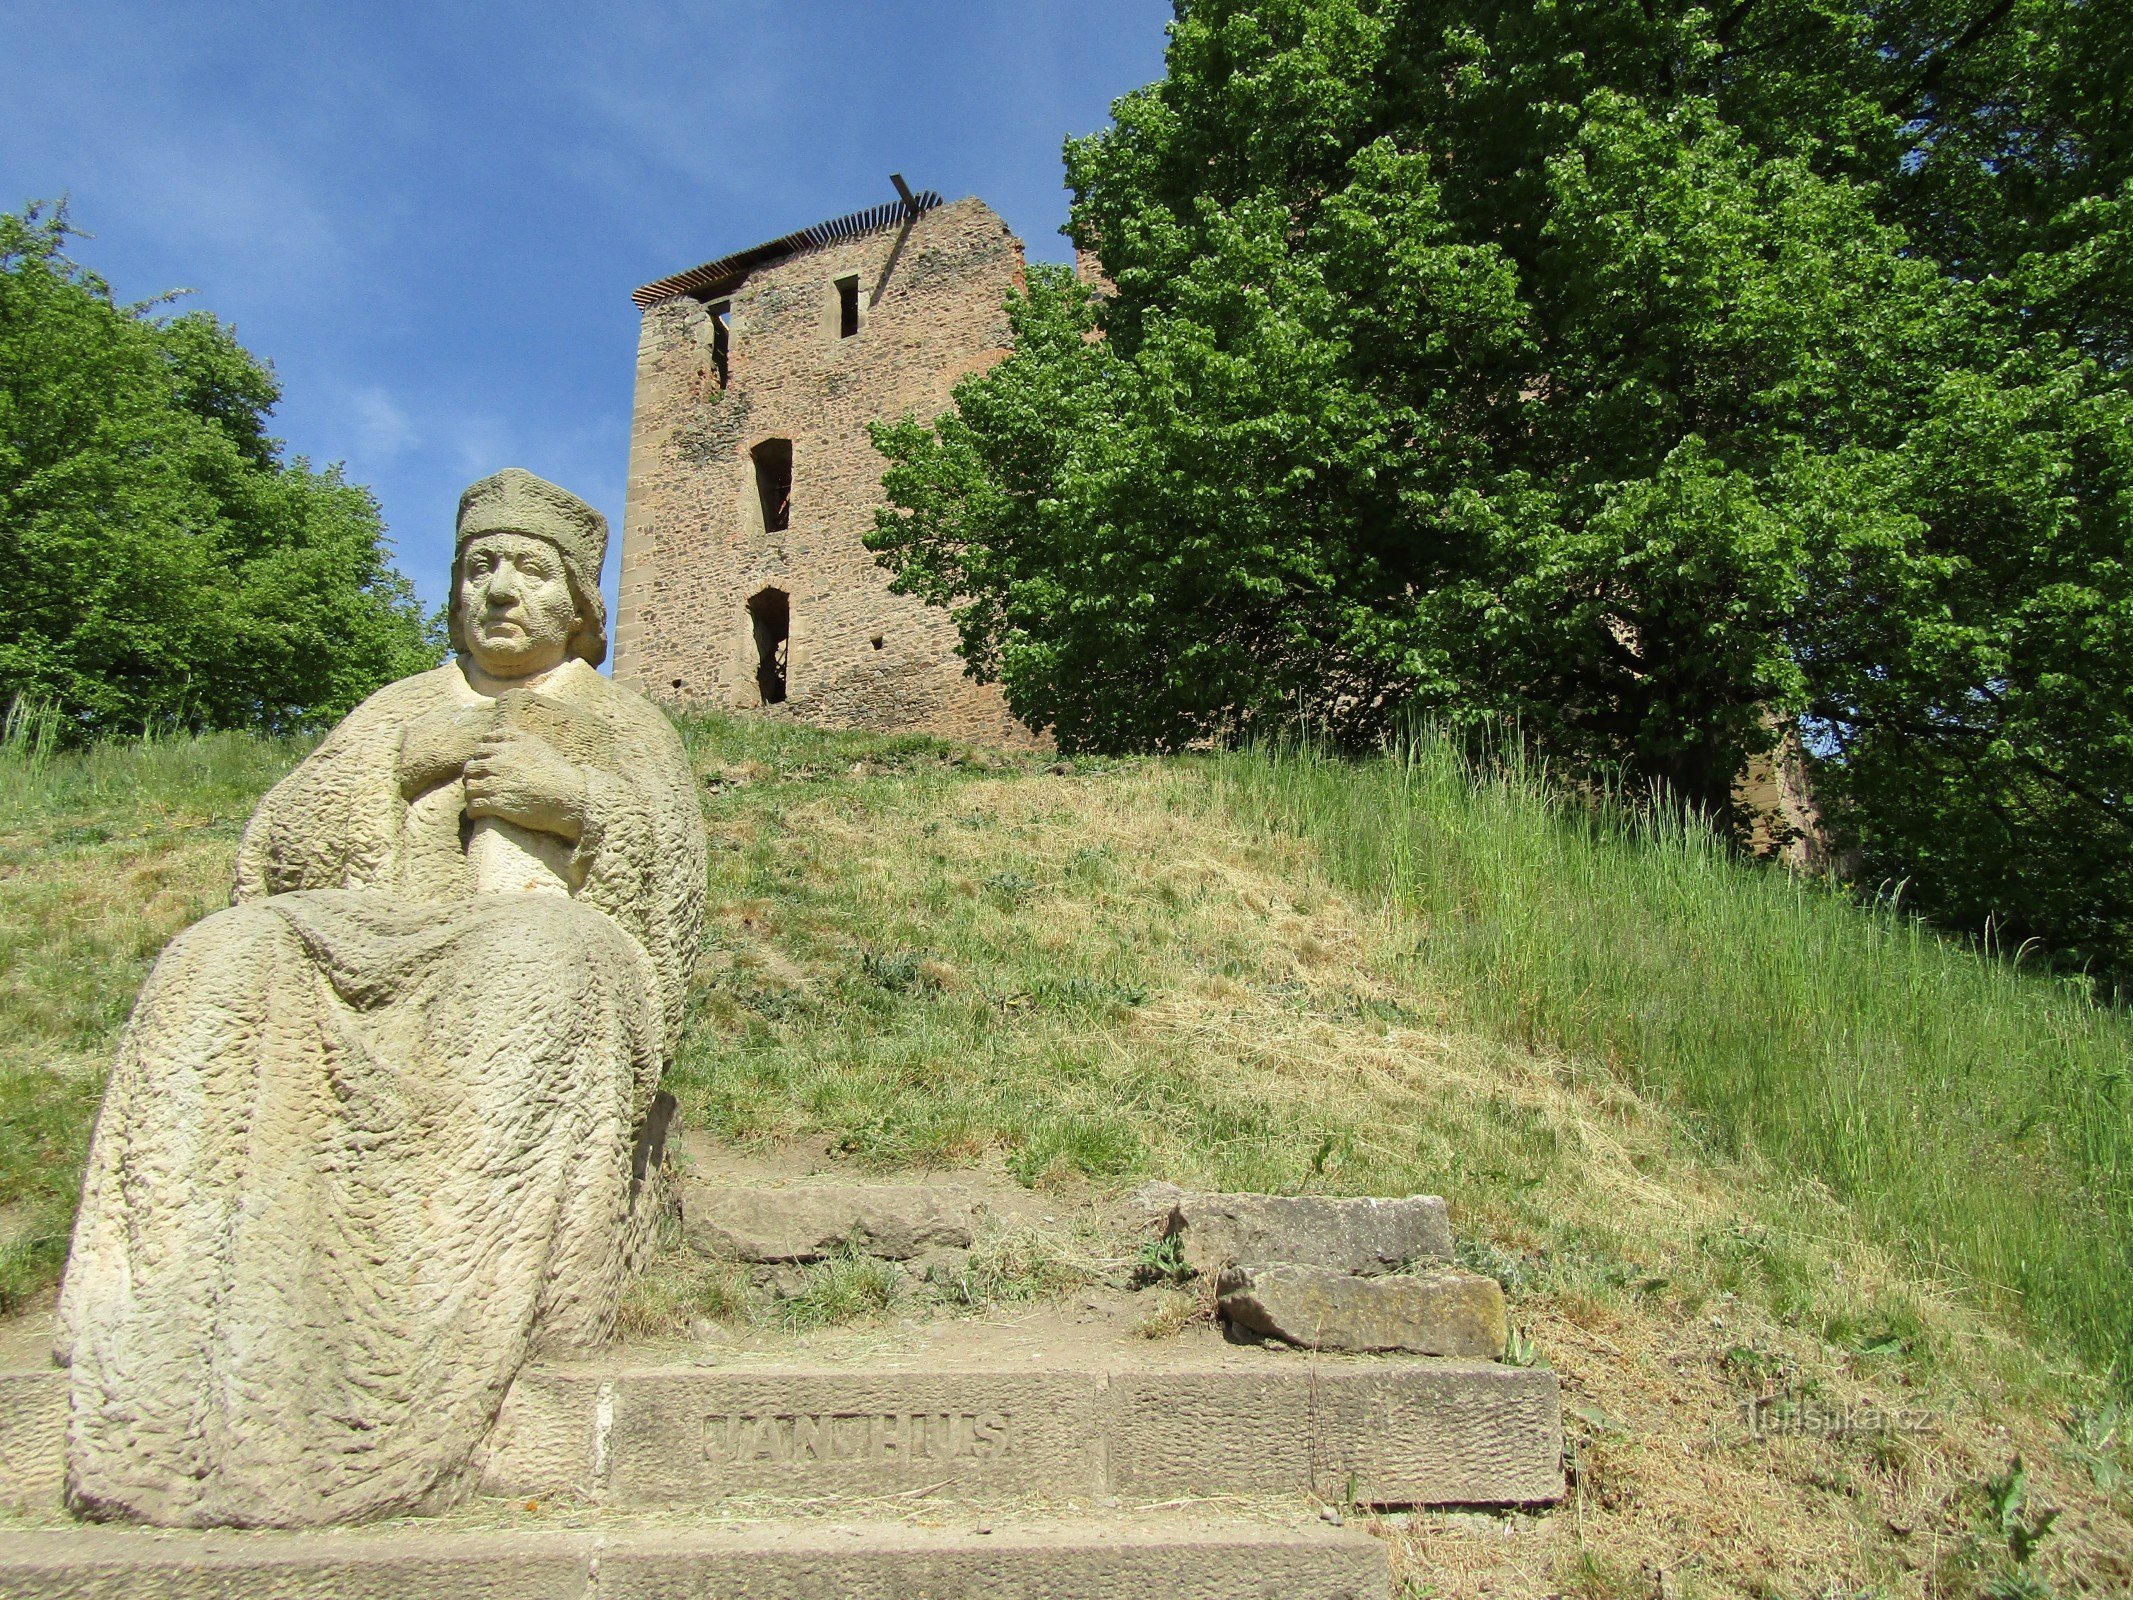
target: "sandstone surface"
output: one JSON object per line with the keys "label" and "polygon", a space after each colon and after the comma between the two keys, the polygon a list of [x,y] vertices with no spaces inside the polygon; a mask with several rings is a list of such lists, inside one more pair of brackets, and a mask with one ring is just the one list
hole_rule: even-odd
{"label": "sandstone surface", "polygon": [[1458,1270],[1366,1277],[1289,1264],[1230,1267],[1219,1282],[1219,1309],[1228,1321],[1307,1349],[1359,1352],[1392,1352],[1499,1359],[1507,1346],[1508,1326],[1502,1289],[1494,1279]]}
{"label": "sandstone surface", "polygon": [[807,1262],[847,1250],[897,1261],[910,1260],[942,1248],[969,1249],[989,1208],[970,1191],[947,1186],[798,1184],[776,1189],[730,1188],[686,1181],[680,1186],[685,1235],[691,1247],[706,1255],[756,1263]]}
{"label": "sandstone surface", "polygon": [[1041,742],[1010,714],[1000,687],[968,676],[950,614],[897,592],[864,543],[882,500],[883,459],[868,436],[869,423],[940,414],[957,382],[1006,355],[1011,340],[1004,305],[1023,273],[1023,248],[996,213],[975,197],[943,204],[927,193],[913,214],[892,206],[810,231],[835,237],[772,242],[639,289],[642,310],[618,596],[616,681],[683,704],[766,711],[821,725],[920,731],[1011,747]]}
{"label": "sandstone surface", "polygon": [[1036,1600],[1383,1600],[1391,1588],[1385,1547],[1367,1534],[1295,1518],[1258,1520],[1176,1515],[1135,1523],[1031,1519],[925,1528],[896,1523],[857,1526],[820,1519],[738,1527],[678,1528],[607,1521],[585,1529],[423,1529],[290,1535],[155,1535],[107,1530],[20,1533],[0,1553],[0,1592],[20,1600],[281,1600],[730,1600],[983,1600],[1007,1595]]}
{"label": "sandstone surface", "polygon": [[1350,1273],[1395,1272],[1416,1261],[1450,1260],[1453,1248],[1447,1206],[1441,1197],[1357,1198],[1190,1193],[1167,1185],[1150,1185],[1137,1198],[1158,1236],[1176,1239],[1184,1260],[1195,1272],[1212,1276],[1231,1264],[1290,1262]]}

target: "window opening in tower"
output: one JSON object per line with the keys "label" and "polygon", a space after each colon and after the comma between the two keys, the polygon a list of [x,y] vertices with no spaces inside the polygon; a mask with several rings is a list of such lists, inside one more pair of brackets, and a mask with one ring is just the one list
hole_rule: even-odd
{"label": "window opening in tower", "polygon": [[706,307],[712,324],[711,347],[712,360],[719,388],[723,390],[730,384],[731,314],[731,300],[721,300]]}
{"label": "window opening in tower", "polygon": [[762,516],[764,532],[781,532],[789,527],[793,467],[791,440],[774,438],[763,440],[751,452]]}
{"label": "window opening in tower", "polygon": [[790,634],[790,602],[787,592],[776,588],[764,588],[747,602],[757,657],[756,680],[763,705],[781,704],[786,700]]}

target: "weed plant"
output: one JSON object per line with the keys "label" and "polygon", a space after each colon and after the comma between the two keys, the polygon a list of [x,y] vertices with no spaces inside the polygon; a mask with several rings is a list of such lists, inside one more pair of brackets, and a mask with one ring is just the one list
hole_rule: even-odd
{"label": "weed plant", "polygon": [[1211,763],[1228,805],[1256,828],[1306,838],[1337,882],[1391,909],[1410,962],[1474,1023],[1523,1047],[1607,1062],[1642,1093],[1674,1107],[1716,1152],[1810,1177],[1932,1272],[1953,1276],[2124,1376],[2133,1364],[2133,1021],[2091,1001],[2086,988],[1944,937],[1885,905],[1863,909],[1839,887],[1741,861],[1701,822],[1660,806],[1634,811],[1555,787],[1514,755],[1480,770],[1448,741],[1423,735],[1383,758],[1350,762],[1302,746],[1239,753]]}

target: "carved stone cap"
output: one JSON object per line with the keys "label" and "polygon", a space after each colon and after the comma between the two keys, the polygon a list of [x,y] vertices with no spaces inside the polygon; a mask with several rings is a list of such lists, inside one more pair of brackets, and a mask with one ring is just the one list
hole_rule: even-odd
{"label": "carved stone cap", "polygon": [[463,493],[458,508],[456,546],[462,549],[469,540],[486,533],[509,532],[540,538],[556,546],[576,575],[596,590],[609,538],[608,522],[600,512],[570,492],[521,468],[509,467],[476,482]]}

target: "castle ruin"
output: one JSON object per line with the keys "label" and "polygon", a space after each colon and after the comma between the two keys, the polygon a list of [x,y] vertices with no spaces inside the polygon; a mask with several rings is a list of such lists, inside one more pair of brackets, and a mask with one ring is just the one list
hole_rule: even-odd
{"label": "castle ruin", "polygon": [[948,407],[953,384],[1007,354],[1006,294],[1022,282],[1023,246],[991,208],[974,197],[947,204],[931,191],[915,195],[896,177],[899,199],[707,263],[639,289],[640,337],[614,645],[615,681],[678,704],[734,709],[771,708],[819,725],[933,733],[979,742],[1028,745],[1034,735],[1010,715],[999,689],[966,678],[951,617],[915,598],[897,595],[863,542],[881,500],[882,463],[866,425],[912,413],[928,420]]}

